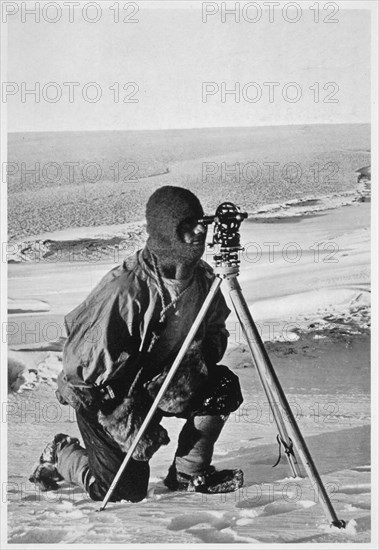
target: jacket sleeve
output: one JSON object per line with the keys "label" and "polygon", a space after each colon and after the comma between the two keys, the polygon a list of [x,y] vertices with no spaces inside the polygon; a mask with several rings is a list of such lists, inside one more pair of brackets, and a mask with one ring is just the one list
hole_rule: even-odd
{"label": "jacket sleeve", "polygon": [[221,360],[225,352],[227,345],[229,334],[226,328],[225,322],[230,313],[230,310],[227,306],[223,294],[219,288],[205,322],[205,337],[204,335],[202,350],[204,359],[207,364],[216,364]]}
{"label": "jacket sleeve", "polygon": [[98,286],[95,292],[71,313],[65,319],[68,333],[68,337],[63,354],[63,367],[68,381],[75,386],[85,384],[98,386],[106,383],[114,378],[118,377],[135,364],[138,357],[139,342],[138,323],[138,302],[133,293],[120,288],[119,281],[112,279],[105,284]]}

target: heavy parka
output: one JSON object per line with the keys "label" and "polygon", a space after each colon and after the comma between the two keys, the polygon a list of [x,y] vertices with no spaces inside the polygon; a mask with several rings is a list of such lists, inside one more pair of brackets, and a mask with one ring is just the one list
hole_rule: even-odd
{"label": "heavy parka", "polygon": [[[143,367],[145,380],[151,379],[173,361],[203,302],[215,277],[211,268],[206,262],[200,261],[190,278],[185,281],[166,280],[171,293],[178,295],[184,286],[188,287],[175,308],[168,312],[163,326],[158,322],[162,306],[157,277],[151,265],[149,251],[144,248],[105,275],[100,282],[83,302],[64,318],[68,335],[63,354],[63,370],[58,379],[58,391],[64,397],[70,389],[103,387],[110,383],[122,386],[122,392],[126,395],[138,371]],[[220,290],[208,312],[195,338],[199,346],[205,363],[214,365],[221,359],[226,349],[228,334],[224,323],[230,311]],[[159,336],[157,343],[148,351],[154,332]]]}

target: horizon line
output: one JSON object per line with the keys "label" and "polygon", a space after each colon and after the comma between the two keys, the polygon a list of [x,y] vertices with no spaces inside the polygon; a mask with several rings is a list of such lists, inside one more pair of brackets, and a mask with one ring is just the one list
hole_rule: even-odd
{"label": "horizon line", "polygon": [[171,128],[149,128],[117,129],[105,129],[83,130],[78,129],[70,130],[25,130],[7,131],[7,134],[28,133],[55,133],[76,132],[80,133],[103,132],[122,132],[167,131],[201,130],[230,129],[242,129],[261,128],[274,127],[319,126],[331,126],[354,125],[360,125],[364,124],[371,125],[371,121],[363,121],[359,122],[313,122],[290,124],[291,123],[275,124],[261,124],[250,126],[215,126],[193,127]]}

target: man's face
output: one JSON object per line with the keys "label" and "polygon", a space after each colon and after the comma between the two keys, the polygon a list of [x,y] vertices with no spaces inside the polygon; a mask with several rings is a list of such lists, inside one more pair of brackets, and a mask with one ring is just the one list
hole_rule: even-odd
{"label": "man's face", "polygon": [[189,244],[196,246],[204,246],[207,231],[207,227],[201,223],[196,219],[191,218],[183,221],[180,225],[178,230],[179,236],[184,243]]}

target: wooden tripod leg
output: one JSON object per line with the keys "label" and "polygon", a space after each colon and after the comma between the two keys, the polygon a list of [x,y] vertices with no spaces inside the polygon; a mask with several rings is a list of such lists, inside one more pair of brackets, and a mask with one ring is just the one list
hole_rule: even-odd
{"label": "wooden tripod leg", "polygon": [[333,507],[314,462],[284,393],[271,362],[245,300],[242,294],[242,290],[236,277],[229,277],[225,279],[228,286],[230,296],[241,323],[245,328],[245,333],[256,365],[261,377],[269,387],[273,398],[279,403],[286,414],[288,422],[288,428],[308,476],[314,487],[317,488],[319,497],[325,513],[332,525],[343,529],[346,525],[343,520],[339,520]]}
{"label": "wooden tripod leg", "polygon": [[[238,313],[238,307],[234,300],[234,294],[232,294],[231,299],[238,319],[250,349],[253,361],[255,365],[260,381],[265,393],[273,415],[279,434],[279,436],[282,442],[287,448],[291,448],[291,441],[283,418],[277,402],[273,396],[270,387],[261,373],[256,364],[252,347],[251,339],[248,336],[245,324],[242,322]],[[294,453],[285,452],[293,477],[302,477],[298,463],[294,454]]]}

